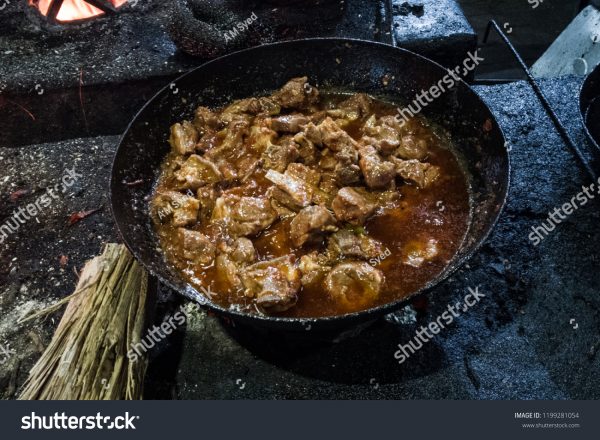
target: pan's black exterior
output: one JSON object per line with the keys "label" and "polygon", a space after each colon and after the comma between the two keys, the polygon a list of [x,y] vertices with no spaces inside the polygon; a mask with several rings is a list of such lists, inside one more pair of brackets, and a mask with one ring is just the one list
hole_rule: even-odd
{"label": "pan's black exterior", "polygon": [[[309,324],[312,329],[327,331],[346,327],[370,320],[399,308],[406,300],[396,302],[366,311],[328,318],[304,319],[248,315],[219,308],[183,281],[166,265],[149,218],[148,204],[163,158],[170,148],[167,142],[170,125],[192,115],[198,105],[219,106],[236,99],[270,93],[293,77],[308,76],[311,83],[324,90],[367,93],[401,105],[412,102],[416,94],[441,80],[448,73],[441,66],[412,52],[377,43],[346,39],[310,39],[262,46],[234,53],[210,62],[184,75],[158,93],[137,115],[123,136],[114,160],[110,191],[113,214],[125,244],[149,272],[180,293],[222,315],[250,325],[279,329],[303,331]],[[443,273],[415,295],[427,290],[444,279],[468,259],[486,238],[495,224],[506,199],[510,175],[509,159],[503,135],[492,113],[467,84],[461,82],[454,90],[448,91],[424,109],[423,114],[434,119],[448,129],[456,143],[457,153],[463,160],[472,190],[472,220],[469,231],[457,256]],[[143,185],[129,186],[124,183],[143,179]]]}
{"label": "pan's black exterior", "polygon": [[586,133],[590,141],[596,147],[596,152],[600,152],[600,65],[598,65],[587,77],[582,86],[580,97],[580,109]]}

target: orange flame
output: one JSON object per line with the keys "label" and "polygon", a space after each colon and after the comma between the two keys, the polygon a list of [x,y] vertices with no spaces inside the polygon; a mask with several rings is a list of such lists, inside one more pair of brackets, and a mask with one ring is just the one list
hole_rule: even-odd
{"label": "orange flame", "polygon": [[[103,11],[82,0],[64,0],[64,1],[56,17],[57,21],[66,22],[90,18],[104,14]],[[29,4],[38,8],[41,13],[46,17],[52,0],[29,0]],[[116,9],[127,2],[127,0],[109,0],[109,1]]]}

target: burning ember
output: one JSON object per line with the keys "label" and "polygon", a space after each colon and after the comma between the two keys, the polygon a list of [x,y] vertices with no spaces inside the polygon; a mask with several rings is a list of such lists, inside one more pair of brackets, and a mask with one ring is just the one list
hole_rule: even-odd
{"label": "burning ember", "polygon": [[119,8],[127,2],[127,0],[28,0],[30,5],[38,9],[42,15],[46,16],[50,21],[60,23],[78,22],[106,14],[115,12]]}

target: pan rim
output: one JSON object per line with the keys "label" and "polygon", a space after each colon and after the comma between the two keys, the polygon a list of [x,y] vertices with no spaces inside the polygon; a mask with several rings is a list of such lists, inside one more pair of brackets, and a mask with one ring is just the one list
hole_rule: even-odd
{"label": "pan rim", "polygon": [[115,177],[115,163],[127,135],[142,113],[170,88],[170,84],[181,80],[201,69],[237,55],[271,47],[293,46],[307,42],[322,42],[384,47],[388,50],[403,52],[431,64],[444,71],[448,70],[437,62],[410,50],[385,43],[352,38],[336,37],[322,37],[291,40],[266,44],[236,51],[208,61],[184,73],[164,86],[146,102],[134,116],[121,136],[111,164],[108,198],[114,222],[123,243],[136,259],[149,274],[179,294],[209,309],[238,321],[251,321],[260,325],[287,324],[309,324],[313,323],[326,324],[339,324],[355,321],[367,321],[392,312],[407,304],[413,299],[424,294],[445,281],[468,261],[486,242],[497,224],[506,205],[511,184],[511,157],[506,147],[506,136],[495,115],[473,88],[461,78],[457,81],[481,101],[489,111],[492,121],[497,128],[504,143],[506,183],[496,214],[479,240],[469,251],[452,261],[452,267],[448,266],[435,278],[427,282],[424,286],[405,297],[394,301],[364,310],[337,315],[318,317],[288,317],[253,314],[224,308],[210,301],[188,283],[181,279],[186,286],[184,290],[152,269],[144,260],[125,236],[115,214],[113,195],[113,189],[117,184]]}

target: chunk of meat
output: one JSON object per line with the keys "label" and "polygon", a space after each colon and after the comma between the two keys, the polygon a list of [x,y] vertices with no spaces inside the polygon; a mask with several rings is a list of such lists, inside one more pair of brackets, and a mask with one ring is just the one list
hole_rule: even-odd
{"label": "chunk of meat", "polygon": [[301,114],[288,114],[271,119],[271,128],[277,132],[284,133],[290,133],[295,134],[301,131],[303,126],[309,122],[309,119],[305,116]]}
{"label": "chunk of meat", "polygon": [[307,138],[305,133],[302,132],[295,135],[292,140],[297,144],[298,157],[303,163],[307,165],[314,165],[317,161],[317,151],[314,143]]}
{"label": "chunk of meat", "polygon": [[359,155],[355,147],[350,145],[344,145],[334,155],[336,162],[333,170],[337,181],[341,186],[351,185],[360,181],[361,174],[361,170],[358,163]]}
{"label": "chunk of meat", "polygon": [[217,273],[217,277],[219,281],[229,287],[239,291],[244,289],[241,276],[246,266],[256,261],[256,251],[251,240],[241,237],[234,240],[229,244],[221,241],[217,247],[218,254],[215,261],[215,266]]}
{"label": "chunk of meat", "polygon": [[331,269],[330,263],[328,257],[315,251],[312,252],[301,257],[298,267],[302,275],[301,280],[301,284],[304,286],[312,285],[323,280],[325,276]]}
{"label": "chunk of meat", "polygon": [[228,238],[227,240],[218,242],[217,251],[221,254],[227,254],[231,260],[241,268],[256,261],[257,257],[257,253],[251,240],[245,237],[241,237],[234,239]]}
{"label": "chunk of meat", "polygon": [[213,210],[215,205],[216,200],[219,194],[215,187],[211,185],[212,186],[204,186],[199,188],[196,193],[196,197],[199,202],[200,206],[199,217],[202,220],[206,220],[210,219]]}
{"label": "chunk of meat", "polygon": [[345,147],[352,147],[356,149],[358,148],[357,142],[345,131],[338,126],[334,120],[328,117],[317,126],[321,136],[322,144],[334,151],[339,151]]}
{"label": "chunk of meat", "polygon": [[331,171],[335,170],[335,168],[338,162],[333,153],[328,149],[324,149],[321,156],[319,163],[319,168],[325,171]]}
{"label": "chunk of meat", "polygon": [[223,159],[215,159],[217,166],[219,170],[223,176],[223,181],[231,182],[239,179],[238,171],[235,165],[231,161]]}
{"label": "chunk of meat", "polygon": [[224,253],[217,255],[215,260],[216,276],[217,280],[229,287],[240,291],[243,287],[242,280],[240,275],[241,271],[240,269],[231,258],[229,254]]}
{"label": "chunk of meat", "polygon": [[265,176],[268,180],[274,183],[278,187],[270,191],[270,195],[277,200],[287,206],[291,203],[292,207],[306,207],[311,203],[312,197],[312,188],[303,181],[299,179],[270,169]]}
{"label": "chunk of meat", "polygon": [[284,85],[280,90],[273,94],[272,99],[283,108],[292,109],[304,109],[318,102],[319,96],[318,90],[307,82],[307,77],[302,77],[298,78],[294,78]]}
{"label": "chunk of meat", "polygon": [[209,131],[213,131],[222,128],[219,119],[219,114],[210,110],[209,108],[203,106],[199,106],[194,113],[194,117],[193,124],[200,134],[204,134]]}
{"label": "chunk of meat", "polygon": [[[295,210],[289,208],[281,202],[280,202],[274,197],[277,197],[285,199],[288,195],[277,189],[267,193],[271,197],[271,204],[273,208],[277,213],[280,219],[283,219],[288,217],[292,217],[296,215],[299,208]],[[272,194],[276,191],[281,194]]]}
{"label": "chunk of meat", "polygon": [[186,161],[179,170],[174,173],[174,176],[178,184],[181,189],[189,189],[196,190],[204,185],[215,183],[223,180],[223,176],[216,164],[211,161],[193,153]]}
{"label": "chunk of meat", "polygon": [[263,97],[259,98],[249,98],[235,101],[224,109],[221,114],[220,119],[222,123],[227,123],[241,115],[257,115],[261,113],[264,113],[268,115],[276,115],[280,113],[281,107],[275,100],[269,97]]}
{"label": "chunk of meat", "polygon": [[304,245],[307,241],[312,240],[319,236],[325,232],[332,232],[338,229],[335,223],[335,219],[327,209],[321,206],[312,205],[302,209],[294,218],[290,224],[290,236],[293,244],[298,247]]}
{"label": "chunk of meat", "polygon": [[233,261],[239,264],[248,264],[253,263],[256,259],[256,251],[252,242],[249,238],[241,237],[236,239],[231,247],[230,252],[230,256]]}
{"label": "chunk of meat", "polygon": [[236,159],[244,155],[246,150],[243,146],[244,137],[248,134],[249,124],[245,119],[236,119],[229,124],[227,128],[217,134],[223,138],[220,144],[210,149],[206,152],[204,157],[218,163],[222,161]]}
{"label": "chunk of meat", "polygon": [[317,146],[322,146],[323,140],[320,129],[313,122],[309,122],[304,128],[304,133],[307,139]]}
{"label": "chunk of meat", "polygon": [[260,112],[265,114],[271,116],[277,115],[281,113],[281,106],[271,97],[261,97],[257,99],[259,100]]}
{"label": "chunk of meat", "polygon": [[274,183],[277,186],[270,191],[270,195],[278,201],[291,209],[302,208],[310,205],[316,185],[318,185],[320,178],[320,173],[301,164],[295,163],[291,163],[287,168],[284,174],[271,170],[266,173],[265,178]]}
{"label": "chunk of meat", "polygon": [[242,279],[245,290],[245,295],[255,299],[256,303],[260,308],[270,312],[282,312],[294,306],[297,301],[297,294],[301,287],[300,278],[300,271],[295,267],[292,255],[289,255],[266,261],[259,262],[247,267],[242,273]]}
{"label": "chunk of meat", "polygon": [[326,290],[330,297],[342,307],[348,310],[354,310],[366,307],[376,301],[380,294],[384,281],[384,276],[382,272],[374,268],[369,264],[365,262],[349,262],[339,264],[332,269],[327,276],[325,280],[325,284]]}
{"label": "chunk of meat", "polygon": [[253,156],[249,156],[244,158],[243,158],[236,163],[236,172],[238,175],[241,183],[245,183],[250,180],[253,175],[260,169],[263,167],[263,162],[261,159],[257,159]]}
{"label": "chunk of meat", "polygon": [[268,200],[258,197],[242,197],[232,194],[227,194],[220,197],[216,200],[211,220],[214,223],[221,223],[225,225],[229,233],[234,237],[255,235],[267,228],[277,219],[277,212],[273,210]]}
{"label": "chunk of meat", "polygon": [[401,143],[399,147],[395,150],[393,154],[401,159],[410,160],[412,159],[421,160],[425,159],[428,155],[427,142],[423,139],[416,140],[413,135],[406,135],[401,138]]}
{"label": "chunk of meat", "polygon": [[186,259],[193,261],[199,264],[206,265],[212,263],[215,256],[216,247],[211,238],[206,235],[199,232],[190,230],[183,228],[178,228],[179,239],[183,246],[184,251],[183,254]]}
{"label": "chunk of meat", "polygon": [[[225,131],[221,130],[221,132],[228,133],[229,129],[234,128],[237,132],[237,128],[240,127],[248,128],[251,124],[253,116],[243,113],[222,113],[219,120],[221,128],[223,126]],[[237,133],[233,133],[231,134],[237,135]]]}
{"label": "chunk of meat", "polygon": [[219,137],[218,132],[212,131],[208,131],[200,138],[196,144],[195,152],[204,153],[211,149],[216,148],[220,141]]}
{"label": "chunk of meat", "polygon": [[239,203],[235,204],[231,212],[232,228],[232,232],[237,235],[243,236],[254,235],[269,227],[277,218],[277,214],[272,208],[268,200],[260,197],[241,197]]}
{"label": "chunk of meat", "polygon": [[265,150],[261,157],[264,169],[272,169],[279,172],[284,172],[288,165],[296,160],[299,157],[298,146],[292,139],[285,139],[287,140],[282,140],[280,145],[274,144],[271,143]]}
{"label": "chunk of meat", "polygon": [[336,216],[339,221],[345,221],[357,225],[362,225],[375,211],[377,207],[363,195],[351,187],[344,187],[338,191],[338,192],[332,203],[332,208]]}
{"label": "chunk of meat", "polygon": [[[309,118],[312,123],[317,125],[321,123],[328,115],[328,110],[319,110],[309,115]],[[306,131],[306,126],[305,129]]]}
{"label": "chunk of meat", "polygon": [[403,248],[403,252],[405,256],[404,263],[413,267],[417,268],[422,266],[424,262],[434,259],[439,253],[438,243],[436,239],[431,238],[427,240],[416,240],[408,242]]}
{"label": "chunk of meat", "polygon": [[342,162],[338,162],[334,170],[336,175],[336,179],[340,186],[347,185],[355,184],[359,182],[361,175],[361,171],[359,165],[355,164],[343,164]]}
{"label": "chunk of meat", "polygon": [[395,158],[392,158],[396,168],[396,173],[404,179],[404,180],[416,183],[421,188],[426,188],[432,184],[440,175],[440,168],[427,163],[420,162],[417,160],[403,160]]}
{"label": "chunk of meat", "polygon": [[327,172],[322,174],[318,189],[316,189],[313,195],[313,203],[325,206],[331,208],[332,202],[338,191],[340,187],[338,184],[338,178],[333,172]]}
{"label": "chunk of meat", "polygon": [[253,124],[250,130],[250,133],[248,137],[248,143],[251,147],[252,150],[258,153],[262,153],[271,145],[276,141],[277,133],[273,130],[264,125],[258,124]]}
{"label": "chunk of meat", "polygon": [[270,198],[273,205],[277,212],[283,217],[287,217],[289,213],[293,214],[301,210],[304,206],[308,206],[310,202],[303,204],[298,202],[291,193],[288,192],[277,187],[272,187],[267,190],[267,196]]}
{"label": "chunk of meat", "polygon": [[401,194],[397,191],[395,187],[393,189],[377,192],[371,193],[375,198],[375,202],[379,207],[384,208],[390,208],[392,209],[398,206],[398,203],[401,198]]}
{"label": "chunk of meat", "polygon": [[367,186],[374,189],[380,189],[389,187],[392,182],[393,184],[396,174],[396,169],[393,163],[383,160],[372,146],[364,146],[359,148],[360,158],[359,164]]}
{"label": "chunk of meat", "polygon": [[193,153],[195,150],[196,144],[199,139],[199,133],[191,122],[187,121],[183,121],[183,123],[176,123],[171,128],[169,142],[173,149],[179,154],[183,155]]}
{"label": "chunk of meat", "polygon": [[321,190],[331,195],[332,199],[336,195],[340,188],[337,183],[336,176],[331,173],[322,173],[321,180],[319,186]]}
{"label": "chunk of meat", "polygon": [[327,252],[332,258],[337,259],[351,258],[367,260],[378,256],[383,253],[383,245],[375,239],[363,234],[357,234],[349,230],[340,230],[329,237]]}
{"label": "chunk of meat", "polygon": [[347,99],[341,102],[338,107],[343,113],[343,118],[350,121],[354,121],[364,117],[369,114],[371,107],[372,103],[372,99],[367,95],[363,93],[354,94]]}
{"label": "chunk of meat", "polygon": [[404,134],[405,130],[399,120],[396,116],[389,115],[387,116],[383,116],[379,118],[380,123],[388,126],[394,129],[399,135]]}
{"label": "chunk of meat", "polygon": [[[232,114],[230,115],[239,115],[245,113],[256,114],[260,112],[258,100],[257,98],[249,98],[245,99],[237,100],[234,101],[222,110],[221,116]],[[227,118],[227,116],[224,117]]]}
{"label": "chunk of meat", "polygon": [[299,163],[291,163],[287,168],[285,173],[291,176],[302,180],[312,187],[316,187],[319,183],[321,179],[321,174],[319,171]]}
{"label": "chunk of meat", "polygon": [[177,227],[181,227],[195,224],[197,222],[200,205],[198,200],[191,196],[182,194],[176,191],[159,192],[154,200],[153,206],[156,216],[161,223],[165,223],[170,218],[172,218],[172,224]]}
{"label": "chunk of meat", "polygon": [[384,117],[377,120],[374,115],[368,119],[363,128],[363,132],[369,136],[361,138],[361,143],[364,145],[371,145],[384,155],[391,154],[401,145],[400,138],[400,128],[389,124],[397,123],[394,117]]}
{"label": "chunk of meat", "polygon": [[359,157],[358,150],[353,146],[345,145],[335,152],[334,156],[337,161],[343,164],[347,165],[352,164],[357,164]]}

